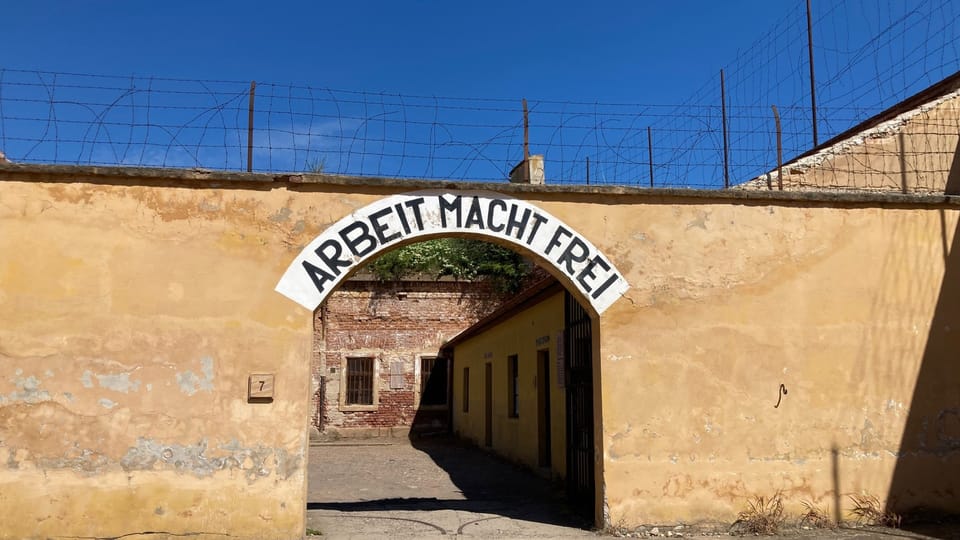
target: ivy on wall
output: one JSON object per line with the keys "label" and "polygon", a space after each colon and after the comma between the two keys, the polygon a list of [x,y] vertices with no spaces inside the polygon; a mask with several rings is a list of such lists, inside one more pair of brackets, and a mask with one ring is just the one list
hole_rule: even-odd
{"label": "ivy on wall", "polygon": [[535,265],[516,252],[493,243],[478,240],[461,238],[440,238],[412,244],[388,252],[367,264],[366,270],[382,281],[394,281],[415,275],[430,275],[438,278],[448,276],[460,280],[488,280],[497,291],[506,294],[518,292]]}

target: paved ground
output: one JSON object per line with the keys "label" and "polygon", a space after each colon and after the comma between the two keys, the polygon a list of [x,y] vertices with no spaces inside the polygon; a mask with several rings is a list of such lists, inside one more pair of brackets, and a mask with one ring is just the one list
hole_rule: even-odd
{"label": "paved ground", "polygon": [[[562,489],[528,471],[505,462],[481,450],[444,439],[429,440],[412,445],[402,438],[316,446],[310,449],[307,534],[321,534],[325,538],[469,537],[476,538],[578,538],[603,536],[591,530],[591,524],[571,513],[564,503]],[[876,539],[960,539],[960,526],[941,526],[924,529],[921,533],[890,529],[797,530],[793,527],[784,527],[783,536],[788,538],[861,540]],[[711,536],[697,535],[689,528],[677,529],[662,527],[655,531],[649,527],[635,531],[620,531],[631,536],[666,536],[703,539]]]}
{"label": "paved ground", "polygon": [[413,446],[403,439],[386,444],[380,441],[347,445],[325,445],[311,447],[308,501],[308,532],[317,531],[330,538],[431,537],[459,535],[465,537],[567,538],[596,536],[587,527],[591,525],[569,512],[563,502],[560,488],[520,468],[504,462],[480,450],[445,440],[430,440]]}

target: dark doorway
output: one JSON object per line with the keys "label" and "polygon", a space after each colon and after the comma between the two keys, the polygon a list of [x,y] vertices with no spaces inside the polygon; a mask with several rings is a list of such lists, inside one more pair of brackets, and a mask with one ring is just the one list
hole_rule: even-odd
{"label": "dark doorway", "polygon": [[548,350],[538,350],[537,355],[538,420],[538,467],[550,469],[552,463],[551,427],[550,386],[549,374],[550,370],[550,356]]}
{"label": "dark doorway", "polygon": [[485,429],[484,442],[485,446],[492,446],[493,430],[492,405],[493,398],[492,383],[492,363],[488,362],[485,365],[484,400],[484,417]]}
{"label": "dark doorway", "polygon": [[570,293],[565,292],[565,307],[564,356],[566,383],[567,427],[567,490],[570,504],[586,517],[594,517],[595,493],[593,402],[592,357],[592,323],[589,314]]}

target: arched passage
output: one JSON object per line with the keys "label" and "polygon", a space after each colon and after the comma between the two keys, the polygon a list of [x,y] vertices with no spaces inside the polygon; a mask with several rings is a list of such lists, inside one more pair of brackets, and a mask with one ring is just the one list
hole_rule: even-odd
{"label": "arched passage", "polygon": [[[288,267],[276,290],[309,309],[314,309],[360,266],[381,254],[404,245],[432,238],[448,236],[472,237],[499,243],[530,256],[557,278],[566,292],[567,309],[561,308],[561,319],[571,324],[571,303],[583,306],[577,317],[578,336],[567,326],[565,335],[555,336],[558,361],[568,360],[566,370],[577,375],[568,379],[567,400],[568,420],[576,422],[567,425],[568,443],[572,451],[568,463],[576,459],[578,466],[574,474],[568,471],[568,485],[577,487],[570,494],[595,515],[594,484],[600,484],[593,452],[599,426],[599,373],[593,358],[599,358],[599,315],[627,290],[628,284],[608,258],[583,236],[553,215],[525,201],[491,192],[419,191],[387,197],[353,212],[328,228],[311,242]],[[530,359],[542,371],[540,364],[548,358],[537,353]]]}

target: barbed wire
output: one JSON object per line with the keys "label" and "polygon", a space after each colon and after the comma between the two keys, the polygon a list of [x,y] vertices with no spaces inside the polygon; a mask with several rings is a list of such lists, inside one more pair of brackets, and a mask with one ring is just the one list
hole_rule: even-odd
{"label": "barbed wire", "polygon": [[[520,99],[452,97],[359,91],[262,82],[253,90],[248,81],[206,80],[0,69],[0,150],[17,162],[221,169],[269,172],[321,172],[352,175],[502,182],[523,158],[524,124]],[[948,0],[839,0],[812,3],[811,20],[815,82],[811,85],[806,2],[790,3],[781,19],[683,101],[671,105],[528,99],[530,151],[545,156],[547,183],[582,183],[664,187],[720,188],[749,181],[777,167],[777,133],[770,105],[778,107],[783,158],[788,161],[814,147],[814,113],[821,143],[957,72],[960,62],[957,46],[960,8]],[[833,183],[821,182],[823,187],[875,185],[874,181],[842,180],[837,168]]]}

